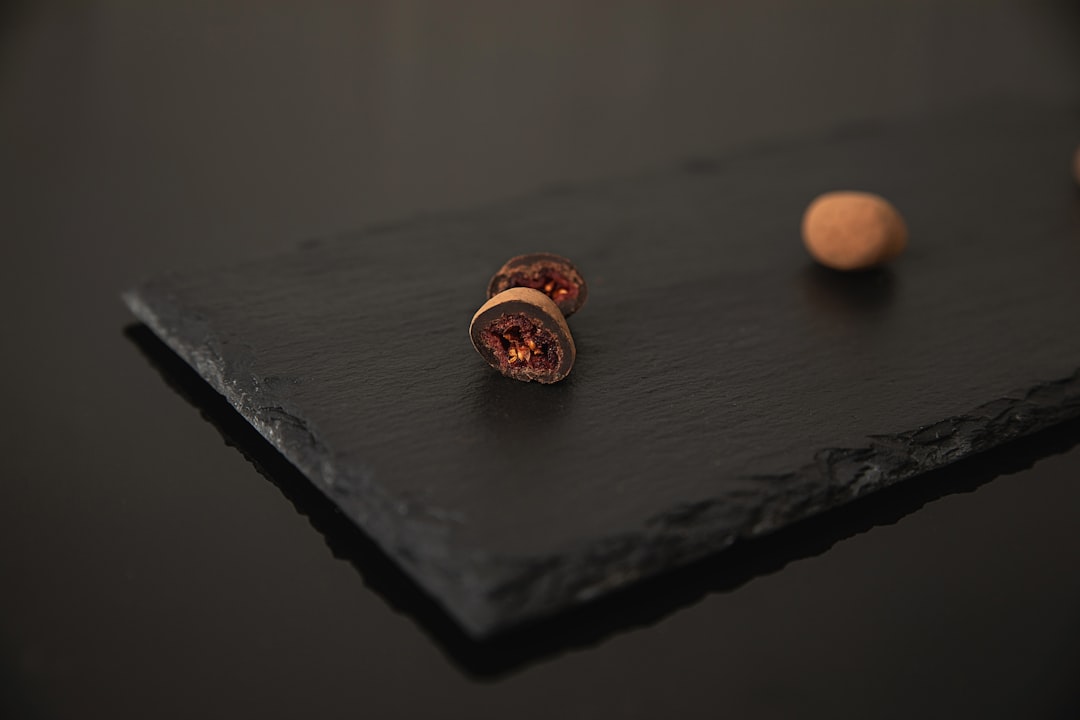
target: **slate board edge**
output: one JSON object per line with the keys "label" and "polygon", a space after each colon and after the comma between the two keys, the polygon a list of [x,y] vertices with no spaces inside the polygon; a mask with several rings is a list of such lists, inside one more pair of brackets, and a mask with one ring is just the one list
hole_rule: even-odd
{"label": "slate board edge", "polygon": [[[382,491],[370,477],[353,475],[340,482],[331,451],[317,440],[305,421],[276,403],[263,386],[242,371],[243,362],[226,363],[220,353],[214,352],[213,331],[172,293],[168,273],[121,294],[129,310],[218,393],[276,449],[374,541],[472,635],[479,637],[500,626],[506,618],[484,603],[491,575],[489,569],[481,580],[476,571],[482,561],[474,557],[461,562],[443,541],[442,521],[424,514]],[[418,554],[396,539],[404,531],[415,537],[424,537],[425,554]]]}
{"label": "slate board edge", "polygon": [[[813,461],[795,471],[777,476],[759,476],[763,487],[781,490],[743,502],[766,509],[765,513],[750,513],[726,499],[710,499],[658,514],[644,524],[641,532],[612,538],[588,548],[536,560],[532,568],[523,568],[519,576],[493,590],[507,626],[595,598],[641,579],[708,557],[740,540],[756,538],[897,483],[947,466],[957,461],[1080,416],[1080,368],[1068,377],[1037,384],[1030,389],[983,404],[968,412],[911,431],[868,437],[869,444],[859,448],[826,448],[815,453]],[[501,625],[486,632],[503,629]]]}
{"label": "slate board edge", "polygon": [[[821,448],[805,466],[786,474],[760,478],[769,497],[753,496],[737,504],[730,500],[707,500],[656,514],[637,531],[543,557],[513,559],[466,551],[446,542],[443,522],[383,492],[374,478],[354,477],[339,483],[331,450],[321,445],[303,420],[274,404],[273,393],[215,352],[213,330],[171,293],[167,275],[123,294],[128,308],[220,394],[273,445],[450,613],[472,637],[481,638],[600,596],[656,573],[709,556],[739,540],[763,535],[869,493],[1080,415],[1080,368],[1069,377],[1047,381],[922,428],[869,438],[864,448]],[[409,534],[411,543],[398,543],[400,535]]]}

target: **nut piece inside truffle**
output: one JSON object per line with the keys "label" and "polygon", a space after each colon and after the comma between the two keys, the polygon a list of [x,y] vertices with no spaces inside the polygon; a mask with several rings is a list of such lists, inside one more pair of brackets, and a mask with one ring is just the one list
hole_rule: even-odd
{"label": "nut piece inside truffle", "polygon": [[814,259],[825,266],[838,270],[858,270],[870,268],[892,260],[902,253],[907,244],[908,232],[903,219],[895,207],[882,197],[870,193],[850,191],[828,192],[818,197],[808,207],[802,219],[802,235],[805,246]]}
{"label": "nut piece inside truffle", "polygon": [[587,297],[587,286],[581,274],[567,258],[550,253],[532,253],[512,258],[497,271],[489,283],[488,296],[490,298],[505,290],[517,287],[531,288],[542,292],[555,302],[564,316],[568,317],[581,308]]}
{"label": "nut piece inside truffle", "polygon": [[481,331],[480,339],[491,351],[498,360],[504,373],[517,364],[534,372],[549,373],[558,365],[559,357],[558,344],[551,333],[543,328],[541,324],[522,313],[501,315]]}
{"label": "nut piece inside truffle", "polygon": [[561,313],[553,301],[541,292],[530,288],[515,288],[499,294],[484,304],[474,316],[470,328],[470,336],[475,348],[488,363],[504,375],[518,380],[554,383],[565,378],[572,368],[576,352],[571,335]]}

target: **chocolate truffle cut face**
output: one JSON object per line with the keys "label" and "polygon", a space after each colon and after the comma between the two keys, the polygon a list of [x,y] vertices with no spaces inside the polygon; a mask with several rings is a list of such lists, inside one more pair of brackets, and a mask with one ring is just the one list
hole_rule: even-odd
{"label": "chocolate truffle cut face", "polygon": [[519,380],[553,383],[567,377],[576,356],[572,338],[560,312],[553,302],[539,291],[526,288],[515,288],[500,294],[488,301],[474,316],[470,329],[470,335],[474,346],[489,364],[504,375]]}
{"label": "chocolate truffle cut face", "polygon": [[500,371],[508,375],[517,374],[540,377],[552,375],[560,363],[559,344],[552,333],[544,329],[539,322],[521,313],[501,315],[480,331],[480,339],[499,363]]}
{"label": "chocolate truffle cut face", "polygon": [[580,273],[568,259],[551,253],[533,253],[512,258],[493,276],[489,284],[488,297],[492,297],[505,290],[517,287],[530,288],[542,292],[555,302],[564,316],[569,316],[581,308],[587,298],[587,287]]}

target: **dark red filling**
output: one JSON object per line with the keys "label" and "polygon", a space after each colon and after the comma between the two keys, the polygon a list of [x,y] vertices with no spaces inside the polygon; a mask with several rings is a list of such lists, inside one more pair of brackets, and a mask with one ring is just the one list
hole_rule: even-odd
{"label": "dark red filling", "polygon": [[499,363],[501,371],[543,373],[552,373],[558,367],[560,358],[558,344],[555,336],[536,321],[524,314],[501,315],[481,331],[480,338],[484,345],[490,349]]}
{"label": "dark red filling", "polygon": [[577,285],[561,273],[550,268],[544,268],[535,272],[516,272],[509,276],[508,287],[525,287],[541,291],[557,303],[574,302],[578,296],[578,289]]}

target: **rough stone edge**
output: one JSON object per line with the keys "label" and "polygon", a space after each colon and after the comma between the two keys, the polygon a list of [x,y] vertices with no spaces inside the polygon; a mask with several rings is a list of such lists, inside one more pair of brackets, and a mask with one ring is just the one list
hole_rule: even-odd
{"label": "rough stone edge", "polygon": [[483,629],[485,633],[494,633],[526,620],[535,619],[593,599],[639,580],[710,556],[742,540],[759,537],[884,488],[946,466],[967,457],[1080,416],[1080,368],[1069,377],[1038,384],[1028,390],[981,405],[971,411],[909,431],[868,437],[869,445],[857,448],[826,448],[816,453],[812,462],[791,473],[750,478],[761,483],[761,493],[748,491],[745,496],[707,499],[657,514],[645,523],[640,533],[629,533],[562,553],[517,564],[516,572],[506,567],[502,574],[510,579],[493,589],[489,601],[499,607],[503,622]]}
{"label": "rough stone edge", "polygon": [[213,334],[187,305],[171,294],[164,278],[122,294],[128,308],[235,408],[259,432],[448,611],[471,636],[479,639],[594,599],[643,579],[719,552],[738,541],[761,536],[857,498],[1080,415],[1080,369],[1069,376],[981,405],[969,412],[909,431],[868,437],[869,445],[857,448],[827,448],[816,453],[812,461],[792,473],[748,478],[745,496],[708,499],[659,513],[644,523],[641,530],[580,545],[555,554],[526,559],[502,557],[453,547],[448,535],[453,529],[435,513],[384,492],[371,472],[339,466],[305,421],[282,406],[252,375],[245,382],[243,362],[228,364],[215,350]]}
{"label": "rough stone edge", "polygon": [[[372,473],[362,468],[339,467],[330,449],[316,439],[316,434],[307,422],[282,405],[259,379],[247,372],[244,361],[228,363],[214,348],[213,334],[201,318],[173,293],[165,276],[125,292],[120,295],[130,311],[216,391],[352,521],[360,527],[422,587],[471,633],[478,636],[505,620],[496,609],[476,602],[485,598],[491,582],[478,571],[484,563],[461,562],[446,538],[452,527],[435,512],[430,512],[418,503],[389,495],[378,485]],[[409,536],[409,544],[402,543],[402,536]],[[422,555],[415,551],[420,545],[425,549]]]}

